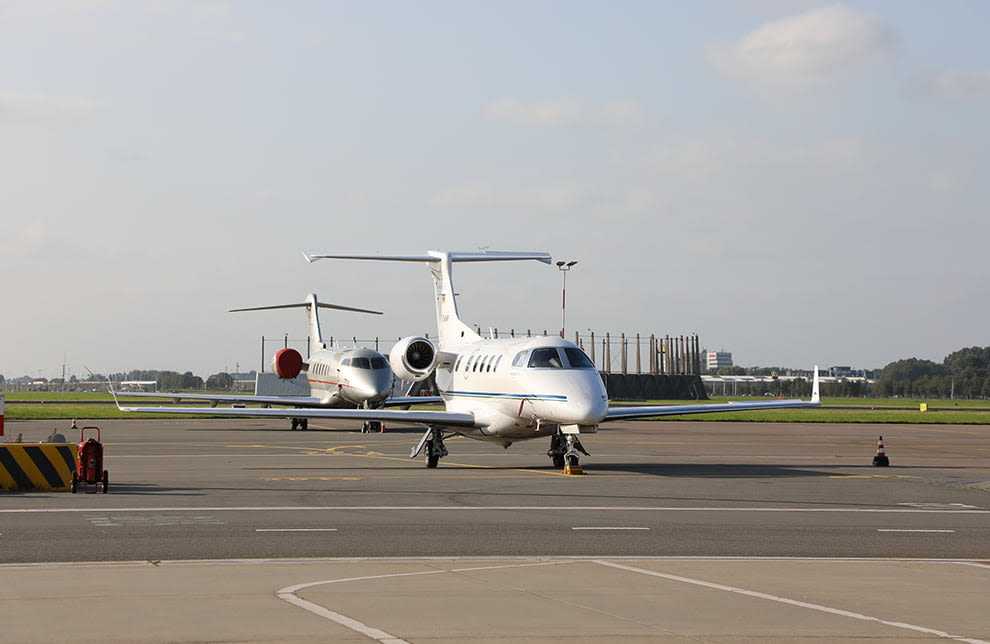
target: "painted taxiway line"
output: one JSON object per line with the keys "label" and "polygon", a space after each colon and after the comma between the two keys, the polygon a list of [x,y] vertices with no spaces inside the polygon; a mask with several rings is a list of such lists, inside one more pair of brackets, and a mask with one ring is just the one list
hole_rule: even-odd
{"label": "painted taxiway line", "polygon": [[[611,559],[592,558],[523,563],[515,563],[478,567],[454,568],[332,579],[305,583],[282,588],[275,593],[278,598],[385,644],[408,644],[405,640],[299,597],[298,592],[312,587],[360,581],[388,580],[397,578],[515,568],[581,563],[589,563],[624,571],[702,587],[713,590],[754,598],[851,619],[876,623],[895,628],[970,644],[990,644],[985,640],[970,638],[923,626],[902,622],[892,621],[865,614],[728,585],[646,569]],[[646,558],[651,561],[668,559],[670,558]]]}
{"label": "painted taxiway line", "polygon": [[649,531],[650,527],[623,527],[615,526],[617,527],[601,526],[588,526],[586,527],[572,527],[572,530],[594,530],[617,531]]}
{"label": "painted taxiway line", "polygon": [[737,507],[717,506],[713,507],[695,506],[418,506],[189,506],[146,506],[124,507],[8,508],[0,509],[0,514],[47,514],[90,512],[116,513],[123,512],[241,512],[306,511],[459,511],[475,512],[498,511],[514,511],[565,512],[569,511],[630,512],[756,512],[779,513],[847,513],[882,514],[941,514],[962,515],[967,514],[990,515],[990,509],[950,508],[868,508],[856,507],[834,508],[808,507],[759,507],[755,506]]}
{"label": "painted taxiway line", "polygon": [[955,533],[957,530],[947,529],[877,529],[876,532],[895,533]]}
{"label": "painted taxiway line", "polygon": [[272,528],[270,529],[256,529],[255,532],[264,532],[268,533],[273,532],[336,532],[339,530],[335,528]]}
{"label": "painted taxiway line", "polygon": [[442,570],[433,570],[325,580],[286,587],[275,592],[276,597],[384,644],[410,644],[410,643],[383,631],[299,597],[296,593],[310,587],[347,582],[392,579],[402,577],[410,577],[448,573],[457,573],[516,568],[556,565],[567,562],[545,562],[517,563]]}
{"label": "painted taxiway line", "polygon": [[750,590],[651,570],[604,560],[597,560],[593,563],[608,567],[669,580],[774,602],[869,622],[879,623],[884,625],[971,644],[990,644],[984,640],[963,637],[934,629],[902,622],[895,622],[859,613]]}

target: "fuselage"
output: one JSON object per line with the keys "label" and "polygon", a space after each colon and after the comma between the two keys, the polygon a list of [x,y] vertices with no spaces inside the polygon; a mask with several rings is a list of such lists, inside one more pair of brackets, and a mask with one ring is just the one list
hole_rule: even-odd
{"label": "fuselage", "polygon": [[490,339],[478,338],[451,346],[441,346],[436,375],[439,392],[446,404],[447,411],[472,413],[476,419],[476,430],[468,432],[457,431],[474,438],[508,442],[550,435],[561,425],[576,425],[590,430],[606,417],[608,405],[607,394],[599,373],[585,353],[574,344],[554,335],[507,339]]}
{"label": "fuselage", "polygon": [[329,406],[372,406],[386,399],[391,392],[393,384],[391,367],[383,355],[371,349],[358,348],[343,350],[321,350],[311,355],[308,361],[307,375],[312,395],[320,399],[322,404]]}

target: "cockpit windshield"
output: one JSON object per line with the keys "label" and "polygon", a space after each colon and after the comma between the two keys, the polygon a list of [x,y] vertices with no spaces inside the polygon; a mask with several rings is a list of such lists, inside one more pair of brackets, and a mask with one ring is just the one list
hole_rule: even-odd
{"label": "cockpit windshield", "polygon": [[533,349],[531,353],[528,368],[563,368],[563,362],[556,348],[552,347],[542,348]]}
{"label": "cockpit windshield", "polygon": [[376,370],[388,368],[388,362],[382,357],[355,357],[353,358],[347,358],[342,361],[341,365],[354,367],[360,369],[374,369]]}
{"label": "cockpit windshield", "polygon": [[565,353],[571,368],[595,368],[594,364],[582,349],[571,347],[565,347],[564,350]]}
{"label": "cockpit windshield", "polygon": [[[565,368],[578,369],[595,368],[594,364],[581,349],[572,347],[544,347],[532,349],[529,353],[529,359],[525,366],[529,368]],[[519,367],[523,366],[522,359],[526,352],[518,354],[512,365]]]}

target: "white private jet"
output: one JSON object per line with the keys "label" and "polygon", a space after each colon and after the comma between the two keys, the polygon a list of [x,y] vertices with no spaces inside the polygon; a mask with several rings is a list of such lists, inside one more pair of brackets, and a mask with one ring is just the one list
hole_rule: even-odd
{"label": "white private jet", "polygon": [[[331,349],[323,339],[318,310],[322,308],[381,315],[379,311],[319,302],[316,294],[312,293],[301,303],[232,309],[232,312],[267,310],[291,308],[306,308],[310,324],[310,355],[307,362],[294,348],[285,348],[278,351],[273,358],[272,368],[279,378],[291,380],[306,370],[310,396],[279,396],[263,395],[245,396],[214,394],[163,393],[142,393],[126,392],[119,395],[130,397],[170,398],[177,402],[183,399],[209,401],[215,409],[220,402],[240,404],[284,405],[302,408],[363,408],[368,409],[428,402],[439,402],[440,398],[412,397],[389,397],[394,388],[394,375],[385,356],[369,348]],[[308,418],[294,410],[285,410],[284,414],[291,418],[293,428],[308,429]],[[366,420],[362,431],[376,431],[380,426],[380,421]]]}
{"label": "white private jet", "polygon": [[[537,260],[549,264],[551,259],[548,253],[512,252],[458,252],[430,251],[416,255],[331,254],[320,253],[306,254],[306,260],[336,259],[425,262],[434,278],[438,336],[437,346],[423,337],[409,337],[399,341],[390,354],[393,372],[399,377],[411,381],[426,379],[435,368],[438,390],[445,404],[445,411],[395,410],[299,410],[309,417],[411,422],[429,427],[410,455],[411,459],[425,451],[427,468],[435,468],[447,451],[443,440],[456,434],[509,447],[514,442],[541,437],[550,437],[549,455],[554,465],[572,473],[580,473],[579,454],[587,454],[580,442],[580,434],[596,432],[600,423],[633,418],[700,413],[819,406],[819,383],[816,369],[811,400],[779,400],[740,403],[610,407],[603,382],[593,363],[578,345],[556,336],[499,339],[483,338],[459,319],[451,274],[453,262]],[[224,410],[236,415],[274,416],[275,410]],[[124,411],[161,412],[160,408],[120,408]],[[176,413],[209,413],[201,409],[169,409]]]}

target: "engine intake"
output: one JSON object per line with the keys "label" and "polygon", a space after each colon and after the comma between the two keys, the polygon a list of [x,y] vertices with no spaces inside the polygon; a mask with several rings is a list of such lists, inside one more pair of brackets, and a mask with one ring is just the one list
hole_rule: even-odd
{"label": "engine intake", "polygon": [[396,376],[406,381],[413,382],[419,382],[428,378],[435,368],[437,356],[435,348],[431,341],[419,336],[403,338],[392,348],[389,356],[391,367]]}
{"label": "engine intake", "polygon": [[290,348],[284,348],[276,353],[273,359],[272,367],[274,372],[282,379],[293,379],[297,377],[302,370],[304,365],[303,359],[300,353],[294,349]]}

